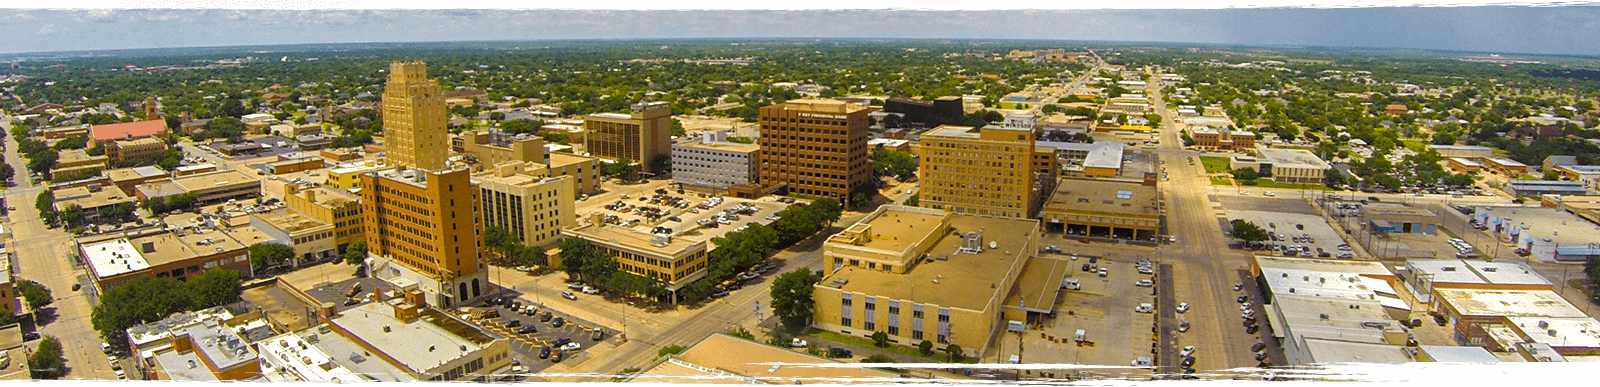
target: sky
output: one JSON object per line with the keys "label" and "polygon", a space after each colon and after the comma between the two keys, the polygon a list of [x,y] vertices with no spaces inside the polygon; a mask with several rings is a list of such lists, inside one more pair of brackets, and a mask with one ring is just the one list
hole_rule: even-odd
{"label": "sky", "polygon": [[[881,3],[824,1],[818,7],[839,4],[840,10],[793,10],[743,9],[770,3],[745,1],[717,9],[661,10],[667,2],[563,2],[593,7],[589,10],[551,9],[549,4],[468,0],[448,4],[474,9],[401,9],[397,6],[438,7],[440,2],[378,2],[371,0],[328,0],[316,9],[285,9],[309,3],[295,0],[269,3],[217,3],[206,0],[68,0],[57,6],[80,9],[0,9],[0,21],[12,34],[0,42],[0,53],[175,47],[332,43],[501,40],[722,38],[922,38],[1043,39],[1257,45],[1435,49],[1498,53],[1600,55],[1600,5],[1420,7],[1392,1],[1345,0],[1348,4],[1295,4],[1280,0],[1192,3],[1163,0],[1132,0],[1116,3],[1133,9],[1028,10],[1024,9],[930,10],[903,8],[860,9]],[[1383,5],[1375,8],[1316,8],[1330,6]],[[1041,1],[1023,0],[1007,7],[1027,7]],[[899,0],[889,0],[888,6],[923,4]],[[163,7],[170,9],[111,9],[111,7]],[[1202,4],[1214,9],[1175,9]],[[226,9],[222,6],[281,9]],[[1262,6],[1293,5],[1300,7],[1252,8]]]}

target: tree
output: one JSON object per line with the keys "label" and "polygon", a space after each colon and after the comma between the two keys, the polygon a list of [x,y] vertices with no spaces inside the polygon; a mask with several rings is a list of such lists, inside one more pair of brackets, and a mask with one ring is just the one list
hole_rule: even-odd
{"label": "tree", "polygon": [[1324,171],[1325,178],[1324,181],[1326,186],[1330,188],[1336,189],[1346,184],[1346,178],[1343,172],[1336,168],[1330,168]]}
{"label": "tree", "polygon": [[918,194],[913,194],[902,203],[902,204],[906,206],[910,206],[914,207],[919,205],[919,198]]}
{"label": "tree", "polygon": [[36,200],[35,204],[36,208],[47,221],[48,222],[52,223],[56,221],[56,214],[54,208],[54,203],[55,199],[52,191],[46,190],[36,196]]}
{"label": "tree", "polygon": [[1187,130],[1181,132],[1181,138],[1183,142],[1184,146],[1193,146],[1197,144],[1197,141],[1193,139]]}
{"label": "tree", "polygon": [[921,354],[925,355],[930,355],[934,352],[935,344],[928,340],[924,340],[918,344],[918,348]]}
{"label": "tree", "polygon": [[[605,253],[588,242],[580,238],[565,238],[558,245],[561,251],[561,270],[565,272],[571,277],[578,278],[583,281],[588,282],[597,281],[599,277],[591,277],[590,274],[607,274],[602,270],[597,270],[589,266],[601,265],[601,259],[606,259]],[[614,259],[611,263],[615,265]]]}
{"label": "tree", "polygon": [[1251,222],[1241,219],[1235,219],[1230,222],[1233,228],[1233,236],[1248,242],[1258,242],[1268,240],[1267,232],[1257,225]]}
{"label": "tree", "polygon": [[179,281],[167,278],[140,277],[104,290],[101,296],[101,302],[91,313],[91,324],[100,334],[102,340],[121,350],[126,350],[127,341],[126,330],[133,326],[158,320],[177,312],[215,307],[238,300],[242,289],[238,273],[223,268],[214,268],[186,281]]}
{"label": "tree", "polygon": [[865,358],[860,362],[865,363],[895,363],[895,361],[891,358],[886,355],[880,354],[876,354]]}
{"label": "tree", "polygon": [[965,356],[963,348],[956,344],[950,344],[945,350],[951,362],[959,362],[964,360]]}
{"label": "tree", "polygon": [[32,379],[58,379],[64,376],[65,371],[62,347],[59,341],[54,336],[45,336],[39,344],[37,349],[27,360]]}
{"label": "tree", "polygon": [[658,357],[662,357],[679,354],[685,351],[686,349],[685,347],[674,344],[663,348],[658,351]]}
{"label": "tree", "polygon": [[875,345],[881,348],[884,347],[888,347],[889,337],[885,332],[879,331],[875,331],[871,337]]}
{"label": "tree", "polygon": [[918,166],[916,159],[908,152],[903,152],[885,149],[881,145],[873,151],[872,160],[875,176],[880,178],[892,176],[904,181],[915,179]]}
{"label": "tree", "polygon": [[1256,179],[1259,178],[1259,173],[1255,170],[1247,168],[1242,168],[1230,171],[1236,181],[1237,180],[1243,182],[1250,182],[1247,184],[1253,184]]}
{"label": "tree", "polygon": [[253,268],[256,270],[261,270],[267,267],[280,264],[294,258],[295,253],[292,247],[274,242],[260,242],[249,246],[247,251]]}
{"label": "tree", "polygon": [[186,283],[190,289],[189,293],[196,305],[224,305],[238,301],[242,290],[242,279],[238,272],[220,268],[213,268],[204,272],[199,276],[192,279]]}
{"label": "tree", "polygon": [[47,288],[40,284],[31,280],[24,279],[18,282],[16,291],[24,298],[30,310],[37,311],[53,302],[53,297],[51,291]]}
{"label": "tree", "polygon": [[617,160],[616,162],[602,166],[602,174],[621,176],[625,178],[631,177],[633,172],[637,169],[637,166],[632,159],[624,157]]}
{"label": "tree", "polygon": [[780,318],[784,325],[792,329],[800,329],[809,325],[813,316],[814,302],[812,298],[813,286],[821,280],[815,273],[805,268],[800,268],[780,276],[775,280],[770,291],[772,298],[772,306],[774,315]]}

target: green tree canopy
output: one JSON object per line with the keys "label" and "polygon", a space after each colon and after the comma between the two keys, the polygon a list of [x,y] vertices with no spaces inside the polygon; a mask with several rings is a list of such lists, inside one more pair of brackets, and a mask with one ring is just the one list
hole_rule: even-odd
{"label": "green tree canopy", "polygon": [[274,265],[282,264],[294,258],[295,253],[292,247],[274,242],[261,242],[249,246],[248,253],[252,266],[257,270]]}
{"label": "green tree canopy", "polygon": [[800,329],[809,325],[812,319],[814,303],[812,298],[813,286],[821,280],[815,273],[804,267],[779,276],[773,283],[771,290],[773,312],[783,323],[787,327],[794,329]]}
{"label": "green tree canopy", "polygon": [[1242,219],[1235,219],[1230,222],[1233,227],[1233,236],[1248,242],[1258,242],[1267,240],[1268,236],[1265,230],[1253,223]]}

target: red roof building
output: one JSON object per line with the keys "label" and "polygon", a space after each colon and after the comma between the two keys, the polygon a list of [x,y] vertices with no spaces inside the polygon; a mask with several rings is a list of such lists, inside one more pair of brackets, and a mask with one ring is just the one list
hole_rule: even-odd
{"label": "red roof building", "polygon": [[164,133],[167,129],[165,120],[149,120],[143,121],[92,126],[91,130],[94,141],[103,141],[156,136]]}

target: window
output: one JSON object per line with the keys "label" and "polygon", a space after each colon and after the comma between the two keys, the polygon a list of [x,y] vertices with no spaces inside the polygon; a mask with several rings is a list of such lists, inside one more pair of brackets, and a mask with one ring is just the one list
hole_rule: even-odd
{"label": "window", "polygon": [[893,336],[897,336],[899,335],[899,331],[897,326],[889,326],[887,332],[887,334]]}
{"label": "window", "polygon": [[846,327],[852,327],[852,321],[850,317],[846,316],[845,317],[841,317],[841,325],[845,326]]}
{"label": "window", "polygon": [[924,332],[919,329],[913,329],[912,334],[912,339],[915,340],[922,340],[923,338],[923,333]]}
{"label": "window", "polygon": [[949,344],[948,336],[944,334],[941,334],[937,336],[937,342],[940,344]]}

